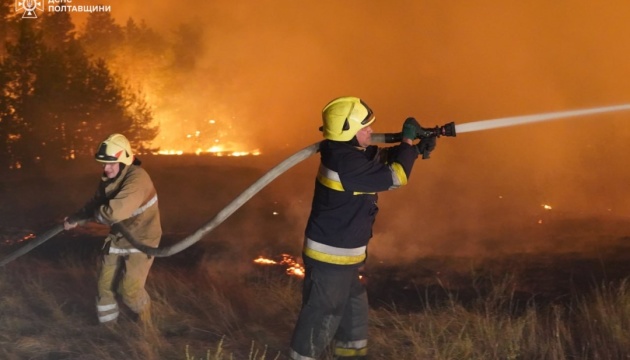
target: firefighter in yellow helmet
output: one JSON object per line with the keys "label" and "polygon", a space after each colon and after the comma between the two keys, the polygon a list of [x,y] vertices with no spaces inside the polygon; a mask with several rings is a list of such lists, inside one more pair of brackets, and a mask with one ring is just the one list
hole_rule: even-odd
{"label": "firefighter in yellow helmet", "polygon": [[[103,173],[95,194],[78,212],[64,219],[64,229],[69,230],[77,226],[78,220],[89,220],[110,226],[116,223],[124,225],[135,238],[148,246],[158,247],[162,232],[156,190],[149,175],[141,166],[140,160],[134,156],[129,142],[125,136],[120,134],[112,134],[100,144],[95,155],[96,161],[102,163]],[[105,240],[98,270],[98,295],[96,303],[98,319],[101,324],[113,324],[119,316],[119,308],[115,297],[117,292],[126,305],[138,315],[138,319],[146,326],[151,324],[150,307],[150,298],[145,288],[146,279],[154,259],[134,248],[120,233],[111,230]]]}
{"label": "firefighter in yellow helmet", "polygon": [[[367,246],[372,234],[372,227],[378,211],[377,202],[379,192],[395,189],[407,184],[420,146],[412,144],[422,129],[414,118],[407,118],[403,124],[401,144],[389,147],[379,147],[371,145],[372,124],[376,118],[367,104],[357,97],[340,97],[327,104],[322,111],[323,125],[320,129],[325,139],[320,144],[321,161],[316,179],[311,211],[305,231],[303,258],[306,272],[303,287],[302,307],[291,340],[290,358],[296,360],[317,360],[333,340],[335,359],[367,359],[368,305],[366,289],[359,279],[359,270],[367,258]],[[421,139],[422,149],[433,150],[436,141],[432,139]]]}

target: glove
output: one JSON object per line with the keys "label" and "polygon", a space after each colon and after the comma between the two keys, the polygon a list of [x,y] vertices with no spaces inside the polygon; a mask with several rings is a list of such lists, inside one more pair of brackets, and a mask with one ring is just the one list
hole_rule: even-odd
{"label": "glove", "polygon": [[435,149],[436,145],[436,139],[435,135],[430,137],[426,137],[421,139],[419,143],[416,145],[418,153],[421,154],[423,159],[429,159],[430,157],[430,153]]}
{"label": "glove", "polygon": [[415,140],[418,136],[419,133],[422,129],[420,125],[416,120],[416,119],[412,117],[408,117],[403,124],[402,131],[402,136],[403,138],[407,138],[411,140]]}

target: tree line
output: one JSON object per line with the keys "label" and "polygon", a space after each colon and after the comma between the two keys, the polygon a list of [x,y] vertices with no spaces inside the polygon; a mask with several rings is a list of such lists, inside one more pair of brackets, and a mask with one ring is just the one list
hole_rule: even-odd
{"label": "tree line", "polygon": [[182,61],[193,61],[183,44],[184,38],[168,41],[142,23],[138,24],[130,18],[124,26],[117,25],[109,12],[90,13],[81,32],[77,31],[70,15],[65,12],[45,12],[37,19],[22,19],[10,10],[10,3],[0,4],[0,35],[5,41],[0,51],[0,170],[25,168],[41,162],[53,162],[93,155],[98,142],[113,132],[124,133],[139,152],[149,150],[160,126],[155,124],[152,106],[147,101],[146,90],[151,87],[165,87],[169,84],[160,77],[172,67],[180,67]]}

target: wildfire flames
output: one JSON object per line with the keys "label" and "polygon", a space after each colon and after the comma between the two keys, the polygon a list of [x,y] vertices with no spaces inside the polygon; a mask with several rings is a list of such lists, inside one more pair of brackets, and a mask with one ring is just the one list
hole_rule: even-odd
{"label": "wildfire flames", "polygon": [[281,254],[282,260],[276,261],[272,259],[267,258],[260,256],[252,262],[261,265],[275,265],[286,266],[286,274],[292,276],[300,278],[304,278],[304,267],[296,261],[294,257],[288,254]]}
{"label": "wildfire flames", "polygon": [[[231,156],[235,157],[244,156],[257,156],[261,154],[259,149],[248,151],[244,151],[228,150],[220,146],[213,146],[205,150],[198,148],[193,153],[197,155],[206,154],[210,154],[216,156]],[[176,150],[170,149],[168,150],[161,150],[155,153],[157,155],[182,155],[186,153],[185,151],[181,150]]]}
{"label": "wildfire flames", "polygon": [[[208,154],[216,156],[231,156],[235,157],[246,156],[256,156],[261,154],[260,149],[249,149],[246,145],[226,140],[229,136],[227,131],[221,130],[217,130],[217,121],[213,120],[208,120],[205,131],[197,130],[192,133],[186,134],[185,138],[174,141],[174,145],[169,142],[169,148],[157,151],[154,155],[174,155],[195,154],[197,155]],[[168,130],[161,130],[168,133]]]}

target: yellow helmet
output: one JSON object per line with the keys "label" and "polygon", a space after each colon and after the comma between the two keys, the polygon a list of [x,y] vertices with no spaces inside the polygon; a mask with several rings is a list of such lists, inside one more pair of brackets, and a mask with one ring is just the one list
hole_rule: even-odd
{"label": "yellow helmet", "polygon": [[322,131],[325,138],[330,140],[339,141],[348,141],[352,139],[359,130],[370,125],[375,119],[373,112],[362,100],[356,97],[340,97],[333,100],[326,105],[322,111],[323,123]]}
{"label": "yellow helmet", "polygon": [[99,162],[106,163],[112,163],[119,162],[130,166],[133,162],[133,155],[129,141],[123,134],[113,134],[101,143],[95,155],[95,159]]}

